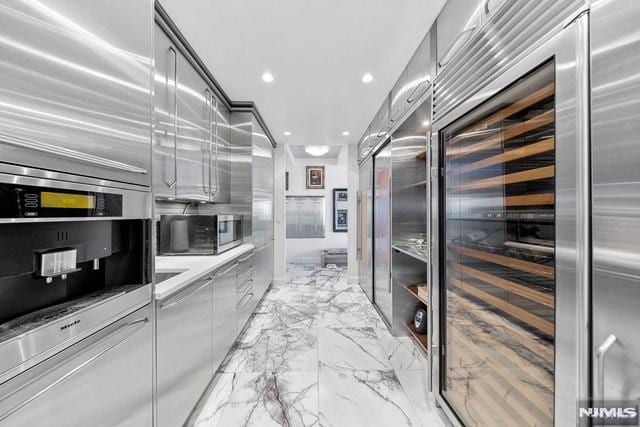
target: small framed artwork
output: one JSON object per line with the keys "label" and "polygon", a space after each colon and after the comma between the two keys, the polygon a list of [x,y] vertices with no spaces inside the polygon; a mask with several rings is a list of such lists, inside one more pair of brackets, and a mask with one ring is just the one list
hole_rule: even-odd
{"label": "small framed artwork", "polygon": [[306,166],[306,189],[325,189],[325,166]]}
{"label": "small framed artwork", "polygon": [[347,189],[333,189],[333,232],[348,232],[348,196]]}
{"label": "small framed artwork", "polygon": [[289,191],[289,171],[285,172],[285,191]]}

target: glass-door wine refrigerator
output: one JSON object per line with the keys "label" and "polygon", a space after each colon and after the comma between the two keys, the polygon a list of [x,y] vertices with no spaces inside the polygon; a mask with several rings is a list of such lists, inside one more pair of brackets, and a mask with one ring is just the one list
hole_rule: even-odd
{"label": "glass-door wine refrigerator", "polygon": [[[438,396],[459,423],[466,426],[536,426],[575,425],[576,400],[589,395],[587,348],[585,303],[587,297],[588,225],[580,204],[588,202],[588,132],[583,132],[586,92],[580,86],[587,73],[582,66],[586,49],[581,21],[568,26],[502,71],[499,77],[481,87],[476,95],[436,118],[440,171],[439,190],[438,329]],[[439,89],[445,91],[452,81],[445,78]],[[435,110],[446,107],[446,101],[441,98]]]}

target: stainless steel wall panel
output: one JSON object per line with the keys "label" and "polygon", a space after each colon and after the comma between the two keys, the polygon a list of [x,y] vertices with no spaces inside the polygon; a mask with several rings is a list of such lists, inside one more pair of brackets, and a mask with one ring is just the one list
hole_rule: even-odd
{"label": "stainless steel wall panel", "polygon": [[373,231],[374,235],[373,242],[373,258],[374,266],[373,270],[374,302],[390,325],[392,321],[391,242],[391,166],[391,144],[387,144],[374,156],[373,209]]}
{"label": "stainless steel wall panel", "polygon": [[369,160],[360,166],[359,177],[359,185],[358,202],[359,206],[358,219],[358,251],[359,273],[359,282],[361,287],[371,302],[373,299],[373,279],[372,275],[373,271],[373,186],[373,160]]}
{"label": "stainless steel wall panel", "polygon": [[257,121],[253,119],[252,146],[252,213],[253,241],[256,246],[262,245],[273,238],[273,207],[274,185],[274,163],[273,148],[269,140]]}
{"label": "stainless steel wall panel", "polygon": [[151,184],[151,128],[153,2],[147,0],[133,3],[124,1],[86,3],[81,0],[28,2],[9,0],[0,5],[0,17],[2,56],[2,78],[0,82],[0,138],[1,162],[146,186]]}
{"label": "stainless steel wall panel", "polygon": [[[640,393],[640,343],[637,336],[640,326],[640,246],[640,201],[637,196],[640,192],[640,147],[638,143],[640,126],[640,3],[633,0],[603,1],[594,1],[591,13],[591,83],[593,178],[593,324],[592,349],[594,398],[635,400]],[[598,355],[598,348],[612,334],[617,339],[605,355]]]}

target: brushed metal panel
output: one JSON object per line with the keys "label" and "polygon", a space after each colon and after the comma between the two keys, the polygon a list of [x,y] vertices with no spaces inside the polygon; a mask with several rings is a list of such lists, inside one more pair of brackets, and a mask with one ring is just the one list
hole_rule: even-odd
{"label": "brushed metal panel", "polygon": [[236,293],[237,271],[238,263],[234,262],[226,265],[217,270],[214,275],[213,296],[213,370],[216,371],[231,347],[236,338],[236,319],[237,315],[236,310],[237,295]]}
{"label": "brushed metal panel", "polygon": [[273,207],[274,163],[273,148],[269,140],[255,119],[253,121],[252,152],[252,226],[253,227],[252,236],[254,244],[258,246],[272,239],[273,237]]}
{"label": "brushed metal panel", "polygon": [[118,1],[88,3],[80,0],[28,2],[9,0],[0,5],[0,44],[2,48],[0,91],[0,145],[2,162],[147,186],[151,180],[151,105],[153,2],[147,0],[138,2]]}
{"label": "brushed metal panel", "polygon": [[360,198],[359,233],[359,282],[361,287],[371,302],[373,299],[373,279],[372,275],[373,271],[373,171],[373,160],[369,160],[360,166],[359,177],[359,194]]}
{"label": "brushed metal panel", "polygon": [[373,272],[374,302],[390,325],[392,321],[391,263],[391,144],[386,144],[374,157],[374,196],[373,215],[374,221],[373,230],[374,236],[373,247],[374,267]]}
{"label": "brushed metal panel", "polygon": [[211,167],[211,182],[212,192],[210,200],[217,203],[229,203],[231,198],[231,166],[232,162],[231,151],[231,136],[230,111],[222,102],[218,101],[216,107],[214,114],[215,118],[215,145],[212,150]]}
{"label": "brushed metal panel", "polygon": [[[594,1],[591,14],[592,107],[593,197],[593,324],[592,342],[594,394],[598,399],[603,397],[599,391],[599,384],[602,379],[605,399],[636,399],[640,393],[640,343],[637,336],[640,326],[640,245],[640,177],[638,136],[640,132],[640,29],[640,3],[634,0]],[[604,378],[597,368],[596,350],[611,333],[618,338],[606,356]]]}
{"label": "brushed metal panel", "polygon": [[44,425],[58,427],[91,425],[100,427],[121,426],[152,426],[152,343],[151,306],[147,305],[99,331],[80,342],[0,386],[0,425],[25,426]]}
{"label": "brushed metal panel", "polygon": [[213,279],[209,277],[196,281],[173,296],[157,302],[156,316],[157,350],[156,358],[157,368],[157,426],[175,426],[183,424],[206,388],[213,375],[212,357],[213,353]]}

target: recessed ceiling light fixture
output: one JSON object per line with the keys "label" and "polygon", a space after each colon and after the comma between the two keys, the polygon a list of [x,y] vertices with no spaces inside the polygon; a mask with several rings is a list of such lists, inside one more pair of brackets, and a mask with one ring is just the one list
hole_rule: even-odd
{"label": "recessed ceiling light fixture", "polygon": [[365,73],[362,77],[362,82],[364,83],[368,83],[372,82],[373,78],[373,75],[369,73]]}
{"label": "recessed ceiling light fixture", "polygon": [[306,146],[304,151],[311,155],[316,156],[321,156],[329,152],[329,147],[325,145],[320,145],[322,146]]}
{"label": "recessed ceiling light fixture", "polygon": [[348,131],[343,131],[342,134],[344,136],[349,136],[350,134],[350,132]]}
{"label": "recessed ceiling light fixture", "polygon": [[269,72],[264,72],[262,76],[262,80],[265,82],[270,83],[274,81],[274,76]]}
{"label": "recessed ceiling light fixture", "polygon": [[289,131],[285,131],[282,133],[286,136],[290,136],[293,134]]}

